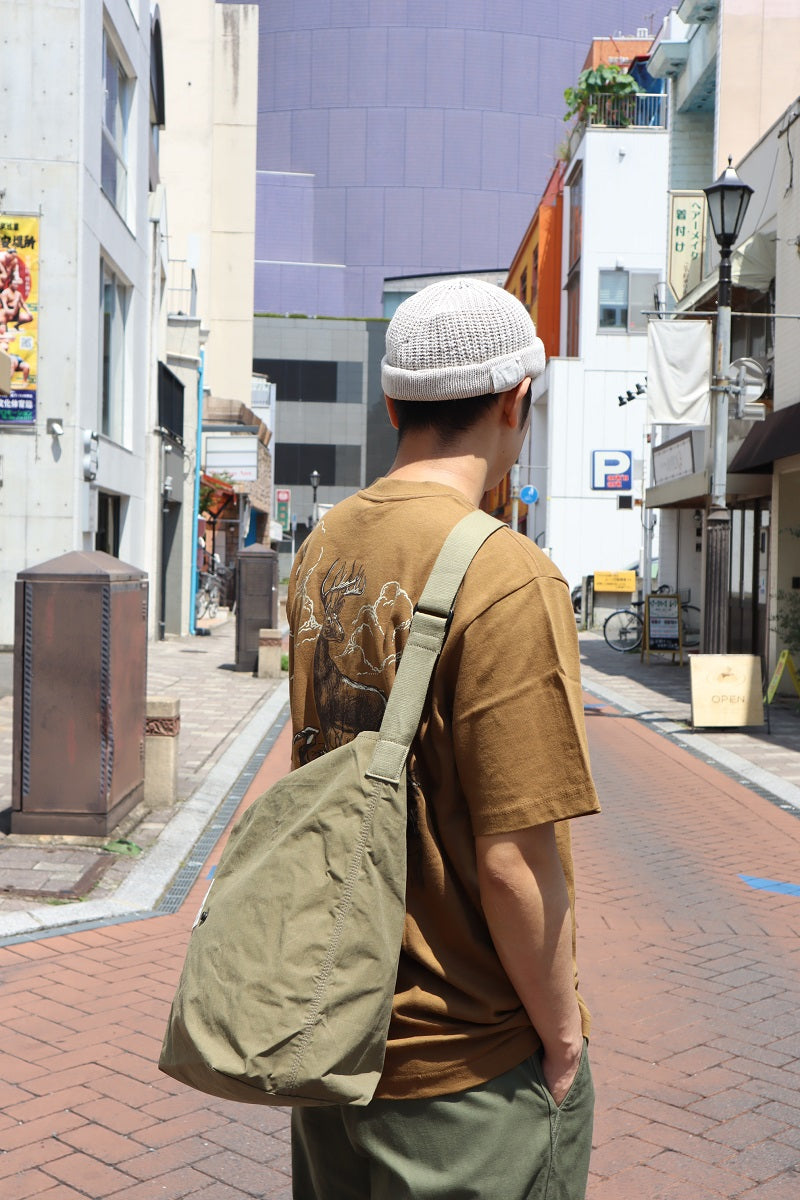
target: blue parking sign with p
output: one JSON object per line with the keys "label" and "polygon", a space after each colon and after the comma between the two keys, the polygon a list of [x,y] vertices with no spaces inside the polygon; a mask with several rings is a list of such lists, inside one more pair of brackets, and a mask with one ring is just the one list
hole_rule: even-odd
{"label": "blue parking sign with p", "polygon": [[591,486],[593,490],[628,491],[632,490],[632,452],[623,450],[594,450],[592,454],[592,479]]}

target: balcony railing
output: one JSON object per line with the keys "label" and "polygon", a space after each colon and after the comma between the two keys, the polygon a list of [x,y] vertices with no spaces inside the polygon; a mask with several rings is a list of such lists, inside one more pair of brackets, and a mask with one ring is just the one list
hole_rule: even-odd
{"label": "balcony railing", "polygon": [[590,96],[587,111],[587,124],[593,127],[644,129],[644,128],[665,129],[667,120],[667,94],[652,94],[643,92],[620,96],[602,93],[597,93]]}

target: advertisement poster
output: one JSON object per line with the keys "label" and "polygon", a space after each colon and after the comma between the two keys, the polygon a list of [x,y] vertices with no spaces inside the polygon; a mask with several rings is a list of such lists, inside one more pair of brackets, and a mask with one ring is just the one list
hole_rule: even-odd
{"label": "advertisement poster", "polygon": [[39,217],[0,214],[0,348],[10,355],[12,362],[11,391],[8,396],[0,396],[0,425],[30,425],[35,422],[36,411],[38,339],[39,242]]}
{"label": "advertisement poster", "polygon": [[707,213],[707,203],[703,191],[686,191],[670,193],[670,233],[667,280],[674,297],[678,301],[700,283],[703,272],[703,259]]}

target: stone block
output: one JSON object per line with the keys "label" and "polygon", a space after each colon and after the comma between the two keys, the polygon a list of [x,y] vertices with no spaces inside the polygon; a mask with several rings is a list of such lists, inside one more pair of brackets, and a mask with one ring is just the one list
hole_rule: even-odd
{"label": "stone block", "polygon": [[144,795],[146,804],[153,808],[174,804],[177,798],[178,786],[178,758],[180,723],[180,700],[173,697],[153,696],[146,699],[145,768]]}
{"label": "stone block", "polygon": [[281,678],[282,640],[280,629],[259,629],[259,642],[257,672],[257,678]]}

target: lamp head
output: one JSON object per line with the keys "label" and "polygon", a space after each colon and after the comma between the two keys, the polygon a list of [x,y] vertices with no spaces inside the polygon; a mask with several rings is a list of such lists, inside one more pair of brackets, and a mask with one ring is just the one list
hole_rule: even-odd
{"label": "lamp head", "polygon": [[709,213],[714,233],[720,249],[729,250],[737,241],[753,189],[741,180],[736,171],[732,166],[732,160],[729,156],[727,167],[716,181],[704,190],[708,203]]}

